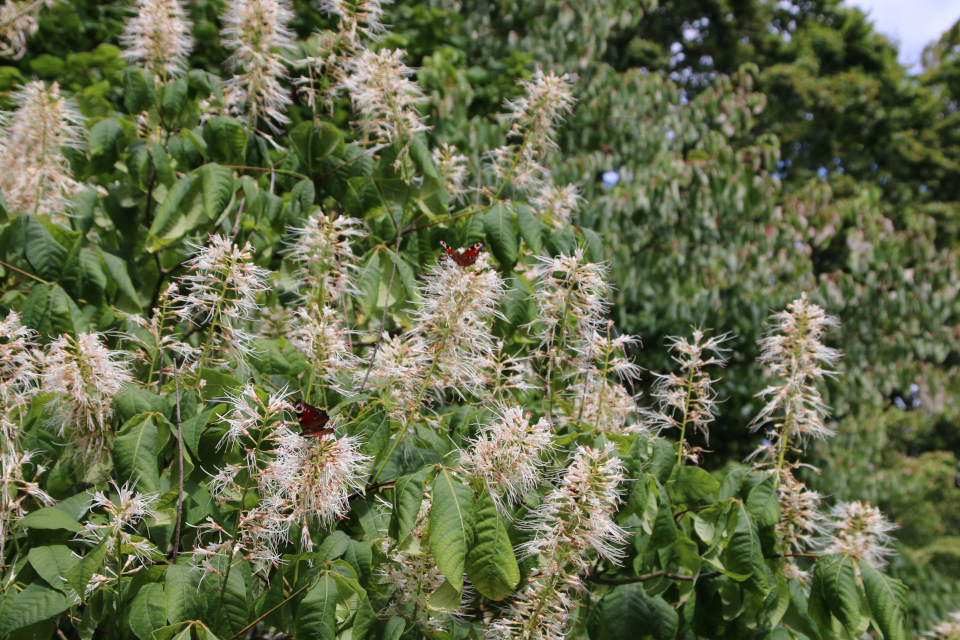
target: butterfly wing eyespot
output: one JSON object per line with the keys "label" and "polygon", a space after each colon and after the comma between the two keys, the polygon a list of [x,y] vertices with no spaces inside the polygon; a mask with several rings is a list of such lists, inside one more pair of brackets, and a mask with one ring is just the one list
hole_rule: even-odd
{"label": "butterfly wing eyespot", "polygon": [[301,436],[307,438],[319,437],[328,434],[333,433],[334,428],[325,428],[329,420],[329,416],[326,411],[313,406],[297,398],[294,406],[302,430]]}

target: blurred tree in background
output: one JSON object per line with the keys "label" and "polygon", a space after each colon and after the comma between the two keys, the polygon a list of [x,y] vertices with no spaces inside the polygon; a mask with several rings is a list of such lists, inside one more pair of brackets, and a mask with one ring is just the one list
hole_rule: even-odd
{"label": "blurred tree in background", "polygon": [[[960,605],[960,490],[957,485],[960,312],[957,250],[960,227],[960,26],[955,25],[925,51],[922,72],[910,75],[897,61],[895,48],[859,11],[834,0],[588,0],[576,4],[552,0],[400,0],[387,11],[393,27],[383,46],[405,48],[430,101],[433,141],[456,143],[474,165],[510,125],[495,118],[503,102],[521,95],[517,79],[531,75],[535,64],[579,75],[578,105],[561,134],[555,181],[575,184],[584,198],[574,223],[602,232],[617,291],[613,313],[624,331],[644,336],[638,362],[654,373],[672,369],[664,338],[689,325],[733,331],[732,356],[719,387],[726,409],[705,446],[717,461],[747,455],[759,438],[741,428],[760,406],[752,394],[765,386],[753,361],[763,320],[803,290],[842,322],[830,345],[844,350],[843,375],[828,387],[839,436],[821,451],[822,482],[836,500],[862,496],[876,502],[900,524],[901,555],[890,570],[911,586],[913,623],[922,631]],[[109,114],[109,97],[122,85],[118,38],[126,3],[79,0],[45,10],[25,56],[0,68],[0,92],[33,76],[57,80],[76,95],[83,113],[92,120]],[[190,4],[198,47],[192,61],[220,75],[219,1],[199,0]],[[301,39],[326,24],[315,3],[298,0],[296,30]],[[531,232],[528,245],[550,239]]]}

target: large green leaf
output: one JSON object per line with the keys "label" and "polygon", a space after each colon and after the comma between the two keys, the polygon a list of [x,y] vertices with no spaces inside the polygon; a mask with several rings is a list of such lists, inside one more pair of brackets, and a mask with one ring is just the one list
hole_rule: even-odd
{"label": "large green leaf", "polygon": [[323,572],[316,583],[309,589],[297,608],[297,613],[295,621],[295,637],[299,640],[333,640],[336,636],[336,609],[338,597],[338,591],[336,583],[332,575],[328,572]]}
{"label": "large green leaf", "polygon": [[110,117],[97,122],[89,132],[89,152],[92,159],[96,162],[96,166],[102,170],[108,171],[117,159],[119,151],[118,147],[124,136],[123,130],[120,123],[116,118]]}
{"label": "large green leaf", "polygon": [[906,637],[905,626],[908,590],[901,581],[890,578],[879,571],[869,563],[865,561],[858,561],[858,566],[872,617],[882,634],[885,640],[902,640]]}
{"label": "large green leaf", "polygon": [[303,121],[290,132],[290,139],[297,155],[311,176],[320,172],[323,165],[323,160],[333,152],[343,141],[343,136],[337,127],[330,123],[324,122]]}
{"label": "large green leaf", "polygon": [[428,467],[424,467],[415,473],[398,478],[394,487],[393,510],[397,523],[396,538],[398,542],[403,542],[411,532],[414,527],[423,499],[424,483],[431,469]]}
{"label": "large green leaf", "polygon": [[101,542],[74,563],[68,570],[65,576],[68,582],[77,594],[83,594],[89,581],[93,574],[101,571],[106,553],[105,544]]}
{"label": "large green leaf", "polygon": [[512,270],[517,261],[519,253],[519,242],[514,220],[515,217],[509,206],[501,202],[496,202],[483,217],[483,226],[488,243],[493,254],[503,269]]}
{"label": "large green leaf", "polygon": [[156,583],[150,583],[143,586],[131,603],[129,620],[130,628],[140,640],[152,640],[154,631],[166,625],[166,611],[163,587]]}
{"label": "large green leaf", "polygon": [[829,613],[837,618],[852,637],[857,637],[861,619],[861,599],[854,566],[854,560],[846,554],[836,554],[820,557],[817,561],[810,589],[810,600],[809,613],[823,628],[830,629]]}
{"label": "large green leaf", "polygon": [[727,575],[738,581],[747,581],[748,586],[765,596],[769,592],[770,588],[767,583],[766,573],[758,530],[750,516],[743,505],[738,505],[732,516],[736,518],[736,523],[731,522],[728,527],[735,525],[733,532],[723,556]]}
{"label": "large green leaf", "polygon": [[153,77],[148,71],[134,67],[128,67],[124,72],[123,80],[124,94],[124,105],[130,115],[138,115],[149,108],[155,100],[155,89]]}
{"label": "large green leaf", "polygon": [[61,284],[74,298],[96,306],[102,304],[107,283],[107,278],[102,269],[98,255],[90,249],[79,247],[81,241],[78,240],[76,245],[65,264],[63,273],[60,278]]}
{"label": "large green leaf", "polygon": [[191,188],[193,181],[193,175],[188,175],[179,179],[167,193],[164,199],[156,209],[152,223],[148,231],[146,245],[147,250],[153,252],[157,250],[179,238],[188,231],[188,221],[181,211],[181,205]]}
{"label": "large green leaf", "polygon": [[656,517],[652,526],[652,531],[644,553],[650,553],[666,547],[673,543],[678,534],[671,507],[669,501],[664,498],[660,501]]}
{"label": "large green leaf", "polygon": [[508,533],[489,491],[486,485],[474,505],[474,543],[468,547],[466,559],[466,572],[471,582],[480,594],[492,600],[501,600],[510,595],[519,582],[520,574],[518,565]]}
{"label": "large green leaf", "polygon": [[453,588],[462,593],[467,550],[474,544],[474,533],[473,510],[474,494],[471,488],[463,484],[452,474],[451,470],[445,468],[440,470],[434,481],[430,519],[429,544],[438,568]]}
{"label": "large green leaf", "polygon": [[160,436],[156,421],[161,418],[156,413],[139,414],[123,425],[115,440],[113,456],[119,482],[135,481],[137,489],[142,492],[160,492],[160,477],[157,461],[160,445]]}
{"label": "large green leaf", "polygon": [[[50,281],[56,280],[61,274],[68,255],[67,249],[54,236],[44,224],[31,215],[19,215],[12,225],[10,241],[12,249],[27,260],[36,275],[45,280]],[[66,246],[73,246],[74,240]]]}
{"label": "large green leaf", "polygon": [[181,565],[169,565],[166,570],[164,584],[164,600],[167,619],[173,624],[187,620],[199,618],[202,610],[201,602],[197,599],[197,592],[199,584],[199,575],[195,572],[191,572],[189,568]]}
{"label": "large green leaf", "polygon": [[69,531],[78,532],[84,529],[78,522],[63,511],[54,507],[46,507],[27,514],[17,522],[17,526],[41,530],[49,530],[64,529]]}
{"label": "large green leaf", "polygon": [[[252,594],[248,593],[247,586],[250,582],[251,570],[250,561],[244,560],[234,563],[222,592],[222,604],[217,631],[229,637],[238,633],[248,624],[250,609],[253,603]],[[224,586],[222,578],[220,582]]]}
{"label": "large green leaf", "polygon": [[17,630],[50,618],[54,618],[69,608],[70,604],[66,597],[59,591],[53,589],[42,582],[32,582],[14,598],[6,619],[3,635],[11,633]]}
{"label": "large green leaf", "polygon": [[699,467],[686,465],[688,466],[675,466],[672,471],[667,485],[671,497],[676,504],[694,504],[706,500],[718,491],[720,484],[710,473]]}
{"label": "large green leaf", "polygon": [[242,123],[230,116],[217,116],[203,125],[203,138],[207,145],[208,155],[212,160],[223,164],[236,165],[244,163],[243,152],[247,138],[247,133]]}
{"label": "large green leaf", "polygon": [[523,203],[516,205],[516,212],[519,230],[521,236],[524,241],[536,255],[542,251],[543,245],[543,234],[550,229],[536,216],[531,208]]}
{"label": "large green leaf", "polygon": [[58,590],[65,593],[69,587],[63,579],[69,569],[77,560],[68,547],[64,545],[51,545],[31,548],[28,555],[30,564],[36,571],[49,585]]}
{"label": "large green leaf", "polygon": [[779,523],[781,513],[779,498],[776,486],[776,476],[770,475],[750,490],[746,503],[746,510],[756,518],[758,527],[763,528]]}
{"label": "large green leaf", "polygon": [[229,169],[224,168],[215,163],[203,165],[199,171],[202,182],[203,203],[207,219],[216,221],[229,202],[233,194],[234,188],[233,172]]}
{"label": "large green leaf", "polygon": [[658,640],[669,640],[675,637],[679,624],[679,615],[662,597],[648,595],[641,583],[619,586],[604,597],[597,615],[602,617],[600,640],[632,640],[648,633]]}

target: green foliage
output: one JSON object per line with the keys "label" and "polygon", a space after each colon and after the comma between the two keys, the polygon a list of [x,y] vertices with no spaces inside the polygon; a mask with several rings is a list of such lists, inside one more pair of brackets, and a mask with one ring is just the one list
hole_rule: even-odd
{"label": "green foliage", "polygon": [[[190,3],[197,45],[189,75],[167,83],[123,62],[115,43],[126,9],[117,3],[63,2],[44,12],[28,56],[0,70],[0,92],[34,75],[59,82],[87,118],[88,150],[68,156],[75,177],[97,187],[75,197],[74,216],[61,222],[11,208],[0,193],[3,311],[16,310],[42,343],[102,331],[110,347],[136,353],[130,385],[113,401],[106,458],[77,462],[61,444],[49,393],[10,413],[23,425],[25,442],[46,457],[37,486],[63,501],[52,508],[29,496],[2,552],[11,576],[0,610],[3,637],[46,637],[75,628],[82,638],[228,638],[279,628],[299,638],[478,638],[548,561],[519,552],[532,535],[525,523],[557,481],[545,482],[519,506],[497,503],[496,486],[459,468],[458,455],[494,417],[494,399],[523,404],[537,417],[564,413],[555,435],[555,468],[564,469],[577,447],[613,445],[627,476],[615,522],[627,531],[619,563],[586,547],[575,553],[589,560],[575,577],[591,589],[577,613],[591,638],[693,638],[906,636],[956,607],[960,566],[954,538],[960,518],[953,480],[955,438],[957,332],[955,230],[955,61],[947,39],[918,82],[907,82],[890,49],[855,10],[816,1],[791,22],[782,3],[754,1],[730,8],[687,2],[636,5],[617,0],[574,9],[548,2],[461,2],[456,9],[412,0],[392,7],[384,48],[406,47],[428,100],[421,108],[433,130],[395,143],[374,140],[349,124],[357,115],[343,99],[321,114],[302,101],[290,106],[290,125],[269,139],[238,116],[205,112],[207,101],[223,105],[216,2]],[[346,374],[329,378],[289,334],[291,309],[330,299],[300,300],[289,230],[315,220],[319,210],[355,216],[366,235],[346,241],[357,256],[355,292],[336,303],[345,324],[366,334],[349,338],[352,354],[369,361],[373,344],[410,334],[423,277],[439,257],[438,239],[463,248],[482,241],[508,284],[492,332],[510,355],[536,354],[533,266],[539,256],[569,255],[581,246],[590,262],[610,260],[615,324],[646,339],[640,364],[662,374],[673,368],[662,341],[692,324],[732,331],[734,355],[718,386],[725,405],[704,468],[678,463],[676,442],[582,423],[564,393],[582,381],[567,351],[564,376],[538,388],[481,398],[466,389],[429,385],[405,387],[399,399],[417,405],[413,413],[373,382],[363,389]],[[901,523],[902,554],[886,576],[864,561],[843,555],[816,558],[809,593],[785,572],[777,478],[743,470],[711,471],[753,449],[760,437],[743,428],[758,406],[752,395],[767,385],[753,361],[769,309],[780,309],[802,289],[842,321],[833,343],[845,350],[845,376],[829,384],[829,400],[841,418],[839,439],[817,451],[825,475],[808,483],[841,500],[872,499]],[[339,436],[359,437],[366,467],[347,496],[344,519],[297,522],[276,552],[284,564],[261,571],[254,558],[214,551],[207,566],[171,551],[203,547],[212,522],[232,541],[260,503],[258,480],[241,470],[232,495],[214,495],[208,478],[219,469],[269,455],[260,442],[281,417],[250,426],[241,449],[224,448],[236,396],[265,398],[287,388],[330,412]],[[496,115],[505,100],[521,97],[535,65],[579,72],[578,107],[558,136],[559,151],[540,154],[555,184],[578,183],[585,199],[571,222],[545,214],[521,188],[507,181],[468,204],[451,196],[430,152],[441,142],[456,143],[473,163],[465,184],[487,183],[481,156],[510,138]],[[256,332],[256,354],[246,359],[212,345],[226,325],[182,322],[164,302],[166,287],[193,273],[185,262],[215,233],[253,248],[252,264],[276,274],[257,302],[265,313],[243,326]],[[78,506],[96,489],[113,500],[127,482],[157,497],[158,509],[115,547],[78,541]],[[435,572],[410,608],[398,607],[381,570],[407,562]],[[297,2],[297,58],[319,46],[312,30],[333,28],[338,20]],[[183,369],[182,353],[159,346],[147,326],[125,321],[126,312],[159,320],[161,332],[202,353],[199,367]],[[151,547],[149,568],[116,575],[136,546]],[[916,412],[888,408],[918,385]],[[437,632],[441,613],[465,609],[470,615]],[[704,16],[696,38],[683,38],[684,25]],[[599,176],[615,171],[618,183],[604,188]],[[681,41],[687,63],[668,52]],[[108,521],[99,513],[84,518],[101,527]]]}

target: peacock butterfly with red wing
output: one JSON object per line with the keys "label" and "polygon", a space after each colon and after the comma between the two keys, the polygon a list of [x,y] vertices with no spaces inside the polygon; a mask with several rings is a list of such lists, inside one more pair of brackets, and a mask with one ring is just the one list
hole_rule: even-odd
{"label": "peacock butterfly with red wing", "polygon": [[486,245],[482,242],[478,242],[468,249],[462,248],[455,250],[442,240],[440,240],[440,244],[450,258],[459,266],[465,268],[473,265],[479,257],[480,252]]}
{"label": "peacock butterfly with red wing", "polygon": [[313,406],[298,398],[294,404],[294,408],[297,415],[302,431],[301,436],[307,438],[320,437],[334,432],[334,428],[325,428],[329,421],[329,417],[326,411]]}

